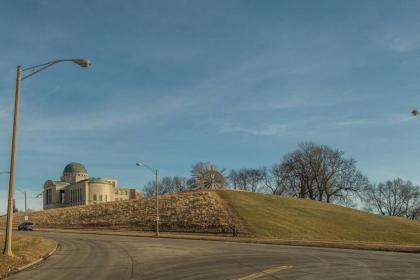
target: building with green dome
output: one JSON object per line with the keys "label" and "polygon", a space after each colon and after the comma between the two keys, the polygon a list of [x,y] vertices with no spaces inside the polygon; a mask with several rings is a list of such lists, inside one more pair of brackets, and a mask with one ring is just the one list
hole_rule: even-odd
{"label": "building with green dome", "polygon": [[124,200],[137,199],[141,194],[134,188],[123,188],[119,187],[116,179],[102,178],[89,178],[88,172],[84,165],[76,162],[70,162],[64,169],[60,181],[51,180],[47,180],[44,185],[44,195],[43,208],[45,209],[58,208],[72,206],[85,205]]}

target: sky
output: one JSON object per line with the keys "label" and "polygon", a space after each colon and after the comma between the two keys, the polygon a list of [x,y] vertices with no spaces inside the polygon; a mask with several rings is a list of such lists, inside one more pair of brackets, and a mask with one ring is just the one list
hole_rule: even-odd
{"label": "sky", "polygon": [[[42,209],[42,199],[35,198],[48,178],[58,180],[66,164],[73,161],[83,163],[92,177],[116,178],[121,186],[140,187],[154,177],[149,171],[135,166],[135,162],[143,161],[159,169],[162,176],[189,176],[192,164],[198,161],[211,161],[221,168],[258,167],[280,162],[283,156],[297,148],[300,142],[311,141],[343,150],[346,156],[355,158],[359,169],[374,183],[398,177],[420,183],[420,119],[412,116],[409,111],[420,107],[420,1],[232,1],[131,1],[77,0],[76,1],[0,1],[0,162],[0,172],[9,170],[12,120],[17,65],[28,67],[61,58],[89,58],[93,66],[85,69],[70,63],[62,63],[23,81],[17,157],[16,186],[28,192],[28,208]],[[0,175],[0,214],[6,211],[8,175]],[[23,209],[23,194],[17,190],[15,197],[18,208]]]}

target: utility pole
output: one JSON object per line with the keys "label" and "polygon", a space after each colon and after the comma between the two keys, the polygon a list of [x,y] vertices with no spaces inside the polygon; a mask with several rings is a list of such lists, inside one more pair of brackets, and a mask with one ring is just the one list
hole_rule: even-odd
{"label": "utility pole", "polygon": [[17,68],[16,89],[15,96],[14,113],[13,128],[12,137],[11,160],[10,165],[9,184],[8,205],[7,214],[6,229],[5,244],[3,254],[9,256],[13,256],[12,249],[12,226],[14,203],[14,192],[15,178],[16,156],[16,151],[17,135],[19,116],[20,95],[21,91],[22,67],[19,65]]}
{"label": "utility pole", "polygon": [[[7,210],[6,233],[3,254],[9,256],[13,256],[12,249],[12,230],[13,220],[14,198],[16,163],[16,156],[17,136],[19,121],[20,100],[21,90],[21,82],[26,79],[56,64],[63,62],[72,62],[82,67],[89,67],[92,63],[86,59],[58,59],[60,60],[55,60],[42,64],[23,69],[20,65],[17,68],[16,87],[14,109],[12,140],[11,155],[9,177],[9,182],[8,205]],[[31,71],[23,77],[22,73],[26,71]]]}

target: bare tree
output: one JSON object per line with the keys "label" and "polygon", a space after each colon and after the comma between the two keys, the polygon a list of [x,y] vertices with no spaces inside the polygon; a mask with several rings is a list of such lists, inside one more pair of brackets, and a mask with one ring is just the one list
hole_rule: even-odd
{"label": "bare tree", "polygon": [[228,177],[228,180],[230,185],[234,190],[239,189],[240,189],[240,182],[238,174],[238,172],[234,170],[230,170]]}
{"label": "bare tree", "polygon": [[420,219],[420,187],[418,186],[412,186],[409,191],[409,194],[407,195],[407,199],[405,203],[405,216],[410,219]]}
{"label": "bare tree", "polygon": [[[159,194],[163,195],[164,194],[171,194],[184,191],[191,189],[187,178],[174,176],[176,177],[172,177],[164,176],[166,177],[162,177],[159,181]],[[150,181],[146,183],[146,184],[143,188],[144,195],[146,196],[150,196],[155,194],[155,181]]]}
{"label": "bare tree", "polygon": [[[155,193],[155,181],[150,181],[146,183],[143,187],[143,194],[146,196],[153,196]],[[160,182],[159,183],[160,185]]]}
{"label": "bare tree", "polygon": [[260,187],[260,185],[264,178],[262,173],[261,170],[257,169],[246,169],[247,179],[247,183],[251,191],[254,192],[258,191]]}
{"label": "bare tree", "polygon": [[274,195],[282,195],[286,193],[287,187],[285,183],[284,176],[280,165],[278,164],[273,164],[269,169],[265,166],[264,166],[260,168],[261,174],[262,174],[263,188]]}
{"label": "bare tree", "polygon": [[242,168],[237,171],[231,170],[229,174],[229,180],[233,188],[243,190],[255,192],[261,188],[264,177],[261,169]]}
{"label": "bare tree", "polygon": [[247,169],[243,168],[242,168],[238,170],[237,176],[239,184],[239,188],[242,190],[248,191],[249,190],[248,181],[248,176]]}
{"label": "bare tree", "polygon": [[367,210],[383,215],[394,216],[401,216],[413,219],[419,218],[420,214],[420,187],[413,185],[411,181],[405,181],[400,178],[395,179],[380,183],[377,185],[370,185],[365,187],[361,196]]}
{"label": "bare tree", "polygon": [[285,156],[279,168],[283,181],[282,183],[286,188],[290,195],[302,198],[316,199],[320,201],[325,201],[330,202],[333,200],[343,199],[349,197],[347,193],[356,193],[368,184],[368,180],[356,167],[356,162],[353,158],[348,159],[344,158],[344,152],[329,147],[325,145],[321,146],[314,143],[302,143],[297,150]]}

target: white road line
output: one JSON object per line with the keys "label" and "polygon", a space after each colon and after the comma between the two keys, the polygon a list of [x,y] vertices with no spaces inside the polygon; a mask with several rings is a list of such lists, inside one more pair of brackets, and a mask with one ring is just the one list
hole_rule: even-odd
{"label": "white road line", "polygon": [[278,266],[274,267],[261,271],[253,273],[244,277],[237,279],[240,280],[252,280],[257,279],[263,276],[265,276],[284,270],[292,268],[294,266],[284,265],[282,266]]}

